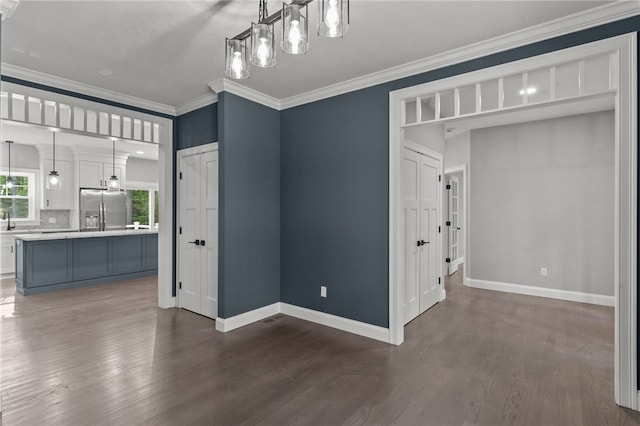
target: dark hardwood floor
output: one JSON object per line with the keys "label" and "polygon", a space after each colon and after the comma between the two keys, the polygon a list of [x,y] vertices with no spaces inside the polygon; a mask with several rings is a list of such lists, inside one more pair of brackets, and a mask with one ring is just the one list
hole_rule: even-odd
{"label": "dark hardwood floor", "polygon": [[460,285],[461,270],[447,281],[447,299],[407,325],[404,345],[396,347],[282,315],[224,334],[215,331],[213,321],[186,311],[157,309],[155,278],[26,297],[15,294],[13,280],[1,281],[3,425],[171,425],[300,424],[323,425],[355,424],[378,425],[640,425],[639,414],[615,406],[613,386],[613,308],[473,289]]}

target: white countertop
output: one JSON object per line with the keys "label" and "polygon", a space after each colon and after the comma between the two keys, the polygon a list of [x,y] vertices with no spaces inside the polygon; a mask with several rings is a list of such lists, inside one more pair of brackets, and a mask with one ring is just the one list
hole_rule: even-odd
{"label": "white countertop", "polygon": [[15,229],[8,231],[5,229],[0,229],[0,235],[10,235],[12,236],[18,234],[31,234],[35,233],[70,232],[76,232],[79,230],[76,228],[37,228],[35,229]]}
{"label": "white countertop", "polygon": [[156,229],[142,229],[138,230],[122,230],[112,231],[90,232],[64,232],[32,233],[11,235],[15,238],[25,241],[55,240],[62,239],[89,238],[96,237],[121,236],[145,234],[157,234],[158,230]]}

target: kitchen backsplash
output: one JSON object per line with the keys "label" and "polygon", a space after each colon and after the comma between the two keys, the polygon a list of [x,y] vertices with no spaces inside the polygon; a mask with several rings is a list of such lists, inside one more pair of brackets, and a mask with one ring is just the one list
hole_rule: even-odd
{"label": "kitchen backsplash", "polygon": [[[19,222],[16,222],[16,230],[22,229],[26,230],[43,228],[44,229],[67,229],[71,228],[70,223],[70,210],[40,210],[40,225],[21,226]],[[51,218],[55,218],[55,223],[50,223],[49,220]]]}

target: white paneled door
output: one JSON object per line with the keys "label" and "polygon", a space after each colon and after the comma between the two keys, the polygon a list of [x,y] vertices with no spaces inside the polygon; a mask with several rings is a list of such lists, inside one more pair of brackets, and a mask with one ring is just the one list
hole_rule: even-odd
{"label": "white paneled door", "polygon": [[449,230],[449,252],[448,275],[452,275],[453,273],[457,272],[459,263],[454,261],[458,260],[459,234],[459,217],[458,213],[459,205],[459,186],[457,177],[451,177],[448,182],[449,206],[448,204],[449,218],[448,228]]}
{"label": "white paneled door", "polygon": [[439,245],[439,232],[438,225],[439,217],[440,195],[439,187],[440,161],[436,159],[405,148],[403,152],[402,177],[402,192],[403,212],[402,219],[404,259],[404,302],[405,324],[425,311],[439,301],[440,291],[438,279]]}
{"label": "white paneled door", "polygon": [[180,175],[179,219],[180,223],[179,238],[179,301],[180,307],[211,318],[216,318],[218,309],[218,202],[218,148],[204,152],[180,153],[179,168]]}

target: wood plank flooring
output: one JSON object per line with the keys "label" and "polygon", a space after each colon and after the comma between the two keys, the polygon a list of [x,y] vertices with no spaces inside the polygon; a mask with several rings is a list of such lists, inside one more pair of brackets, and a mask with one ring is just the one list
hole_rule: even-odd
{"label": "wood plank flooring", "polygon": [[157,309],[155,278],[25,297],[15,294],[13,280],[2,280],[1,300],[3,425],[277,425],[298,424],[321,425],[361,424],[368,425],[639,425],[639,414],[615,406],[613,392],[613,308],[472,289],[460,285],[461,270],[447,281],[447,299],[407,325],[404,345],[396,347],[282,315],[224,334],[215,331],[213,321],[186,311]]}

